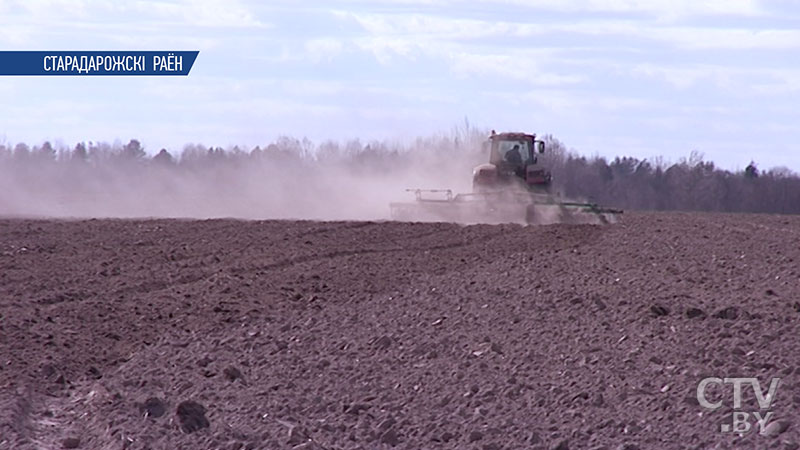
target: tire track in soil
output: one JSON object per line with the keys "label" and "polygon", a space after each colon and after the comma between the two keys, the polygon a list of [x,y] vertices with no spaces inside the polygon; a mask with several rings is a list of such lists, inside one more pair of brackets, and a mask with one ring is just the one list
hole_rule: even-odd
{"label": "tire track in soil", "polygon": [[0,437],[0,449],[27,450],[50,450],[64,448],[63,438],[61,442],[59,436],[65,436],[65,430],[70,430],[71,422],[63,413],[67,410],[66,405],[72,400],[68,397],[48,395],[36,392],[35,383],[30,383],[25,386],[18,388],[16,405],[6,411],[10,416],[10,430],[13,434]]}
{"label": "tire track in soil", "polygon": [[0,403],[0,437],[0,449],[5,449],[18,448],[23,449],[31,444],[30,438],[34,425],[31,419],[31,388],[26,388],[18,387],[15,393],[16,397],[11,399],[6,399],[8,404],[4,404]]}
{"label": "tire track in soil", "polygon": [[[486,243],[454,242],[455,243],[430,246],[418,247],[400,247],[385,249],[369,249],[347,250],[339,250],[326,253],[290,258],[270,264],[259,266],[256,269],[267,270],[280,269],[297,265],[318,261],[323,261],[343,257],[361,255],[372,255],[389,254],[407,252],[412,253],[422,251],[438,251],[482,245]],[[491,240],[501,235],[508,236],[504,232],[493,235],[483,236]],[[424,237],[441,233],[426,233],[419,236],[415,236],[415,238]]]}

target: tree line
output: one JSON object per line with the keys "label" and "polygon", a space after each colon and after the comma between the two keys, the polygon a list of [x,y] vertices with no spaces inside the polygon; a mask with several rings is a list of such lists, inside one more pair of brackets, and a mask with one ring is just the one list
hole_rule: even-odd
{"label": "tree line", "polygon": [[[72,147],[54,146],[48,142],[33,146],[22,143],[12,145],[0,144],[0,166],[13,170],[23,170],[30,174],[44,167],[52,169],[82,167],[82,173],[107,169],[133,171],[211,171],[221,168],[229,169],[241,166],[278,170],[286,168],[311,176],[318,170],[335,167],[355,176],[365,173],[389,175],[393,172],[421,170],[435,174],[438,170],[470,176],[468,168],[487,160],[482,145],[487,133],[467,126],[448,133],[420,138],[410,142],[375,141],[366,143],[356,140],[344,142],[328,141],[316,144],[306,139],[282,137],[267,145],[247,149],[236,147],[225,148],[193,144],[185,146],[180,153],[174,154],[165,149],[148,153],[137,139],[132,139],[127,143],[79,143]],[[541,160],[553,173],[555,190],[567,198],[586,200],[630,210],[742,212],[800,214],[800,176],[786,168],[774,168],[762,172],[754,162],[741,171],[732,171],[719,168],[696,152],[674,163],[630,157],[607,158],[582,156],[551,136],[545,136],[547,152]]]}
{"label": "tree line", "polygon": [[659,158],[652,160],[629,157],[617,157],[611,160],[599,157],[587,158],[565,150],[563,145],[556,139],[548,137],[551,152],[549,162],[555,178],[560,180],[565,196],[585,198],[603,204],[611,204],[631,210],[740,212],[794,214],[800,213],[800,176],[784,166],[761,171],[755,162],[751,162],[742,171],[732,171],[719,168],[711,161],[705,161],[702,154],[692,151],[689,157],[670,164]]}

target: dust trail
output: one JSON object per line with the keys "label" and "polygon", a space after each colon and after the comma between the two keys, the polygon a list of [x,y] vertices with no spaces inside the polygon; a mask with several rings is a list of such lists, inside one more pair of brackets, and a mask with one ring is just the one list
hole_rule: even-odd
{"label": "dust trail", "polygon": [[405,188],[448,188],[467,191],[470,187],[471,169],[481,158],[480,143],[483,133],[472,132],[471,136],[430,138],[405,147],[380,144],[351,149],[327,146],[310,152],[297,150],[281,143],[249,152],[224,152],[217,150],[186,152],[177,161],[115,152],[79,154],[64,152],[51,158],[19,157],[15,154],[0,156],[0,216],[27,216],[73,218],[102,217],[153,217],[348,220],[380,220],[389,218],[389,202],[414,199]]}

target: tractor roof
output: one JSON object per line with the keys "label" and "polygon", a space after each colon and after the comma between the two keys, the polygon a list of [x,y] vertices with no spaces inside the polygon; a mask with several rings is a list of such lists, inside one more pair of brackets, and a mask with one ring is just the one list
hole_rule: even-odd
{"label": "tractor roof", "polygon": [[535,140],[535,134],[531,134],[520,132],[507,132],[497,133],[493,130],[489,137],[490,139],[509,140],[522,139],[526,139]]}

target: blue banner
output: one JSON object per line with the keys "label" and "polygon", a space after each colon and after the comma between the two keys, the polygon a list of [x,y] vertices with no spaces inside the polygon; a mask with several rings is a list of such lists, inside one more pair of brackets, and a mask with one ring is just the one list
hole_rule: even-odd
{"label": "blue banner", "polygon": [[0,76],[184,76],[188,75],[200,51],[0,51]]}

